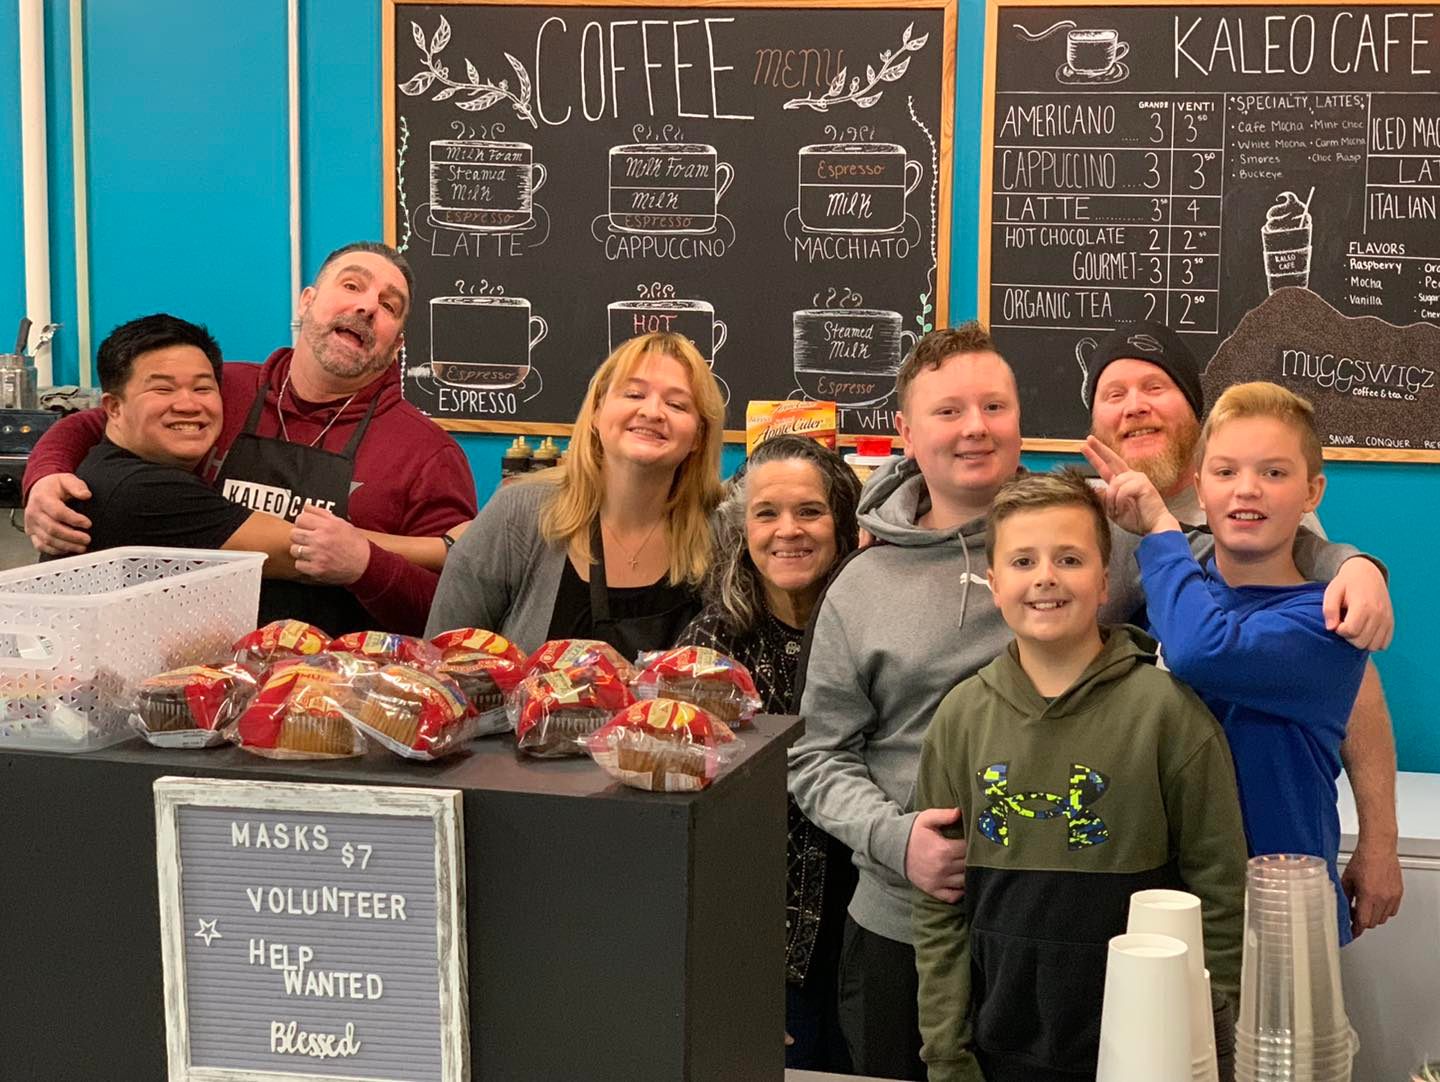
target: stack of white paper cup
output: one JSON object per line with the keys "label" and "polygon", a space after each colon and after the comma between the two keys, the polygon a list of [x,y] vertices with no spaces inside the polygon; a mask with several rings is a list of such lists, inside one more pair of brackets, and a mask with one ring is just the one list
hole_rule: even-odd
{"label": "stack of white paper cup", "polygon": [[1344,1007],[1340,976],[1336,900],[1325,862],[1314,856],[1268,855],[1250,859],[1247,875],[1245,933],[1240,1010],[1236,1031],[1237,1082],[1349,1082],[1355,1045]]}
{"label": "stack of white paper cup", "polygon": [[1136,933],[1113,937],[1109,942],[1101,1027],[1097,1082],[1190,1082],[1190,1015],[1186,943],[1167,935]]}
{"label": "stack of white paper cup", "polygon": [[1213,1013],[1210,997],[1208,974],[1205,968],[1201,904],[1198,896],[1177,890],[1154,889],[1137,892],[1131,896],[1127,931],[1131,933],[1149,933],[1170,936],[1183,942],[1187,948],[1187,992],[1191,1019],[1190,1079],[1194,1082],[1218,1082]]}

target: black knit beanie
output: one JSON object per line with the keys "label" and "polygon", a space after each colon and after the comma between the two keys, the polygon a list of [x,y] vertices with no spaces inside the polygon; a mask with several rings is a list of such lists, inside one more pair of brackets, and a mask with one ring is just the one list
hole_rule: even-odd
{"label": "black knit beanie", "polygon": [[1204,395],[1197,363],[1191,350],[1169,326],[1156,322],[1142,321],[1118,328],[1099,341],[1088,360],[1083,399],[1087,408],[1093,409],[1096,386],[1101,373],[1111,362],[1123,359],[1136,359],[1156,365],[1169,375],[1192,407],[1197,420],[1204,416]]}

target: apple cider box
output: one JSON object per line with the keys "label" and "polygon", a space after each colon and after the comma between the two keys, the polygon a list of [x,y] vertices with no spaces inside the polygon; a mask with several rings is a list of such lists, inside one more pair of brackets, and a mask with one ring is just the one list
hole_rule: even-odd
{"label": "apple cider box", "polygon": [[752,400],[747,404],[746,421],[746,452],[748,457],[759,443],[772,435],[789,434],[809,437],[834,451],[837,444],[837,406],[835,402],[801,400],[761,401]]}

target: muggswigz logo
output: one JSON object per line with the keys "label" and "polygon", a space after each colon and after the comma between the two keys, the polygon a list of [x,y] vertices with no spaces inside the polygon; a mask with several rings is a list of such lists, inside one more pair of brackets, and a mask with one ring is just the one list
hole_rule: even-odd
{"label": "muggswigz logo", "polygon": [[1421,391],[1435,389],[1436,373],[1431,368],[1420,365],[1377,361],[1332,353],[1285,348],[1280,350],[1280,374],[1287,379],[1309,381],[1323,388],[1354,396],[1416,402]]}
{"label": "muggswigz logo", "polygon": [[1139,350],[1152,353],[1163,353],[1163,348],[1160,342],[1153,337],[1146,334],[1134,334],[1127,339],[1127,343]]}

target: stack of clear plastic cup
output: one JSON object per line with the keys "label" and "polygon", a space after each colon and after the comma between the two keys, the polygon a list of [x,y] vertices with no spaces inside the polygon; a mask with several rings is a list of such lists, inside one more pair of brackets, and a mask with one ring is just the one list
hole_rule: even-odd
{"label": "stack of clear plastic cup", "polygon": [[1325,862],[1319,857],[1281,854],[1252,857],[1248,866],[1240,1009],[1236,1027],[1236,1082],[1350,1082],[1355,1043],[1344,1007],[1340,975],[1336,900]]}
{"label": "stack of clear plastic cup", "polygon": [[1148,933],[1172,936],[1187,945],[1187,980],[1191,1022],[1191,1082],[1218,1082],[1218,1075],[1210,984],[1205,964],[1201,901],[1195,894],[1167,889],[1151,889],[1132,893],[1127,928],[1128,933]]}

